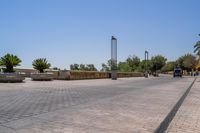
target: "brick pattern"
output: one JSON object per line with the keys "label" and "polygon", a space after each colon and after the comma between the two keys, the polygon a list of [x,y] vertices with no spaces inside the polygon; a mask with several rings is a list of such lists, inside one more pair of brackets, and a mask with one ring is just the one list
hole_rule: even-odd
{"label": "brick pattern", "polygon": [[200,80],[198,79],[195,83],[193,87],[182,105],[171,123],[166,132],[167,133],[199,133],[200,131],[200,87],[199,89],[200,84]]}
{"label": "brick pattern", "polygon": [[128,79],[120,79],[116,81],[112,81],[108,79],[98,80],[72,81],[62,81],[42,82],[26,81],[26,83],[14,84],[1,84],[0,89],[0,133],[10,133],[10,131],[18,133],[77,133],[108,133],[150,133],[154,131],[169,112],[177,101],[187,89],[193,79],[189,78],[178,79],[166,78],[151,78],[147,79],[143,78],[132,78]]}

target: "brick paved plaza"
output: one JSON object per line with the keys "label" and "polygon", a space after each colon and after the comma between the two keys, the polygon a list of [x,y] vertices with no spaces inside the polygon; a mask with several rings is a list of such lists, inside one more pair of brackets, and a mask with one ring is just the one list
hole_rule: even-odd
{"label": "brick paved plaza", "polygon": [[[0,133],[153,133],[173,107],[190,85],[195,78],[173,78],[169,76],[165,76],[157,78],[125,78],[114,81],[109,79],[91,80],[67,81],[37,82],[26,79],[25,83],[0,83]],[[199,82],[194,85],[191,91],[192,92],[186,100],[175,118],[169,127],[168,131],[178,131],[173,128],[181,127],[179,131],[185,130],[183,126],[189,118],[194,118],[196,124],[189,129],[199,129],[199,119],[195,119],[195,116],[199,116],[199,113],[194,111],[199,111],[198,97],[199,91],[197,87]],[[190,103],[194,105],[190,111],[194,110],[191,117],[185,109],[190,108]],[[178,114],[181,112],[185,112],[184,116]]]}
{"label": "brick paved plaza", "polygon": [[200,79],[197,79],[197,82],[196,82],[182,105],[171,123],[169,126],[168,130],[165,132],[170,133],[199,133],[200,131]]}

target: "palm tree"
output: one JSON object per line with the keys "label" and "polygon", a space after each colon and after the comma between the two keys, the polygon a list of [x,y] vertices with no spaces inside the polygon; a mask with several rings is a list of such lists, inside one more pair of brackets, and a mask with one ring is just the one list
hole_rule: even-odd
{"label": "palm tree", "polygon": [[6,68],[2,70],[5,72],[14,72],[13,66],[14,67],[20,65],[21,61],[17,56],[11,54],[8,54],[4,55],[4,56],[0,58],[0,66],[6,67]]}
{"label": "palm tree", "polygon": [[49,62],[45,59],[47,58],[38,58],[40,59],[36,59],[32,62],[33,68],[37,70],[41,73],[45,72],[44,71],[44,69],[48,69],[51,65],[52,64],[48,63]]}
{"label": "palm tree", "polygon": [[[194,46],[195,50],[194,51],[195,54],[197,51],[197,54],[200,58],[200,41],[197,41],[197,42]],[[199,35],[200,37],[200,34]]]}

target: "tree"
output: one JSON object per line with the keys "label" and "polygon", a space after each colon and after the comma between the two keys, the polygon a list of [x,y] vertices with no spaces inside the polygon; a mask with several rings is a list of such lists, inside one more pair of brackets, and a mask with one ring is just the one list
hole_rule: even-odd
{"label": "tree", "polygon": [[177,62],[177,66],[183,69],[184,70],[191,71],[192,69],[193,68],[194,68],[197,63],[196,57],[191,54],[186,54],[182,56],[178,58],[179,59],[175,62]]}
{"label": "tree", "polygon": [[101,71],[105,72],[110,70],[108,65],[107,65],[104,63],[102,63],[102,67]]}
{"label": "tree", "polygon": [[102,63],[102,67],[101,71],[111,71],[111,67],[112,63],[111,59],[109,60],[108,60],[106,64],[104,63]]}
{"label": "tree", "polygon": [[[195,45],[194,46],[194,50],[195,48],[194,53],[198,53],[197,54],[200,58],[200,41],[197,41]],[[200,37],[200,34],[199,35]]]}
{"label": "tree", "polygon": [[150,69],[152,72],[156,72],[157,70],[161,70],[161,68],[165,65],[167,60],[164,56],[160,55],[158,55],[153,57],[152,57],[150,61],[151,67],[150,65]]}
{"label": "tree", "polygon": [[45,72],[44,71],[44,69],[48,69],[51,65],[52,64],[48,63],[49,62],[45,59],[47,58],[40,58],[36,59],[32,62],[33,68],[37,70],[41,73]]}
{"label": "tree", "polygon": [[192,71],[192,69],[196,66],[197,62],[196,57],[191,54],[188,54],[185,59],[183,63],[183,64],[187,71]]}
{"label": "tree", "polygon": [[79,70],[84,71],[86,70],[86,68],[84,64],[80,64],[79,66]]}
{"label": "tree", "polygon": [[118,66],[118,70],[121,72],[131,72],[132,70],[132,69],[127,62],[119,62]]}
{"label": "tree", "polygon": [[192,71],[192,69],[196,66],[197,62],[196,57],[191,54],[186,54],[182,56],[177,60],[177,66],[178,66],[184,70],[185,70],[189,71],[187,72]]}
{"label": "tree", "polygon": [[176,66],[176,62],[172,61],[171,62],[167,62],[162,68],[161,70],[162,72],[166,72],[173,71]]}
{"label": "tree", "polygon": [[149,71],[149,69],[150,69],[152,65],[151,66],[151,61],[150,60],[146,61],[147,60],[142,60],[136,70],[136,71],[141,72],[145,72],[146,70]]}
{"label": "tree", "polygon": [[194,51],[195,54],[196,52],[199,57],[200,55],[200,41],[198,41],[194,46],[195,50]]}
{"label": "tree", "polygon": [[70,66],[70,70],[79,70],[79,65],[77,64],[71,64]]}
{"label": "tree", "polygon": [[71,64],[70,66],[70,70],[84,71],[97,71],[97,70],[94,65],[95,64],[85,64],[87,65],[83,64],[78,65],[80,64]]}
{"label": "tree", "polygon": [[14,67],[20,65],[21,61],[17,56],[10,54],[6,54],[6,55],[0,58],[0,66],[3,66],[7,68],[3,69],[4,72],[14,72],[13,66]]}
{"label": "tree", "polygon": [[53,67],[53,70],[59,70],[61,69],[57,67]]}
{"label": "tree", "polygon": [[131,69],[131,71],[135,71],[140,64],[140,58],[134,55],[133,56],[129,56],[126,60],[126,61]]}
{"label": "tree", "polygon": [[184,70],[185,69],[183,65],[184,57],[183,56],[179,57],[176,61],[176,67],[180,68]]}
{"label": "tree", "polygon": [[97,70],[94,65],[95,64],[87,64],[86,70],[89,71],[97,71]]}

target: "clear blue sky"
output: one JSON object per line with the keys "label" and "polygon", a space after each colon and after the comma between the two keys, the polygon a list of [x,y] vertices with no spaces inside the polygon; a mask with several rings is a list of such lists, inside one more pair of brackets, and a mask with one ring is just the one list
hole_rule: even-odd
{"label": "clear blue sky", "polygon": [[200,7],[199,9],[200,0],[0,0],[0,57],[7,53],[17,54],[22,60],[21,66],[26,67],[32,67],[32,61],[39,57],[45,57],[54,66],[61,68],[69,68],[69,65],[73,63],[90,63],[95,64],[98,68],[110,58],[110,39],[112,35],[116,36],[118,40],[118,57],[119,61],[123,61],[130,55],[136,55],[143,59],[145,50],[149,51],[151,56],[154,55],[161,54],[165,56],[170,60],[174,60],[186,53],[192,53],[194,43],[199,39],[198,35],[200,32]]}

